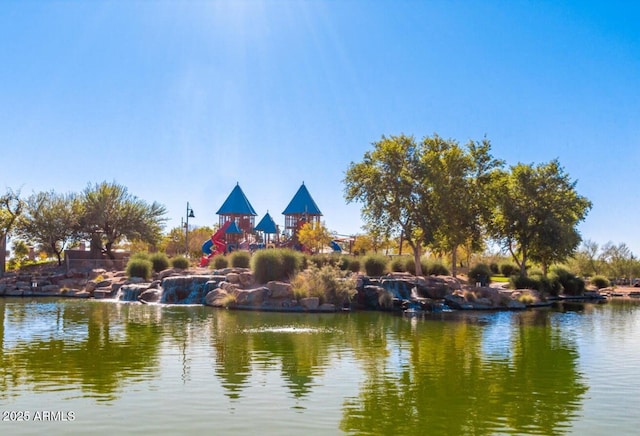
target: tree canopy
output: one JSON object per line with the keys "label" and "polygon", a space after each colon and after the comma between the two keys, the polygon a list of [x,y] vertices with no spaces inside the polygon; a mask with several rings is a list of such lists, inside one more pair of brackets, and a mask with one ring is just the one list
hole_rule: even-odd
{"label": "tree canopy", "polygon": [[24,204],[20,197],[20,193],[9,188],[0,198],[0,277],[4,274],[5,270],[6,250],[6,245],[7,237],[12,230],[19,216],[21,215]]}
{"label": "tree canopy", "polygon": [[85,189],[80,197],[80,226],[81,232],[86,238],[91,240],[92,249],[98,249],[114,259],[113,246],[124,239],[137,240],[153,244],[161,240],[166,211],[164,207],[156,202],[149,204],[129,193],[126,187],[115,183],[103,182],[99,184],[90,185]]}
{"label": "tree canopy", "polygon": [[57,194],[51,191],[31,195],[25,202],[24,212],[18,221],[17,230],[18,235],[31,243],[40,245],[47,254],[55,255],[60,266],[62,262],[62,254],[68,243],[78,238],[79,222],[77,212],[77,200],[75,194]]}
{"label": "tree canopy", "polygon": [[[407,242],[413,251],[417,275],[422,275],[420,259],[423,245],[435,250],[456,253],[457,247],[470,241],[480,242],[483,222],[488,219],[492,197],[487,194],[495,178],[495,172],[502,165],[501,161],[493,158],[490,153],[490,142],[486,139],[480,142],[471,141],[463,147],[453,140],[445,140],[436,134],[417,143],[414,138],[405,135],[385,137],[373,144],[374,150],[365,153],[363,162],[350,164],[345,177],[345,197],[348,202],[358,201],[363,204],[362,215],[367,227],[390,234],[400,234]],[[455,253],[452,267],[455,275]]]}
{"label": "tree canopy", "polygon": [[581,238],[576,228],[577,224],[584,219],[591,206],[591,202],[577,193],[575,188],[576,182],[571,180],[557,160],[535,166],[520,163],[511,167],[510,172],[505,172],[500,176],[496,199],[497,205],[491,226],[493,236],[508,250],[519,267],[521,275],[526,276],[528,261],[535,261],[541,263],[545,276],[550,263],[564,261],[579,245]]}

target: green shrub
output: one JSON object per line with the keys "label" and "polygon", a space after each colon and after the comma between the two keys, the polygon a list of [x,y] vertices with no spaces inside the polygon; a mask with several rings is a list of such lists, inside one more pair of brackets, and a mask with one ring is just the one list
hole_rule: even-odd
{"label": "green shrub", "polygon": [[504,277],[509,277],[519,272],[519,270],[517,266],[511,263],[505,263],[501,265],[500,266],[500,271]]}
{"label": "green shrub", "polygon": [[228,259],[223,255],[217,255],[212,258],[211,266],[215,269],[223,269],[228,267]]}
{"label": "green shrub", "polygon": [[349,271],[354,272],[352,273],[357,273],[359,272],[361,268],[361,264],[360,259],[356,258],[354,258],[350,260],[349,267]]}
{"label": "green shrub", "polygon": [[165,253],[157,252],[150,255],[149,259],[151,262],[153,267],[153,271],[158,272],[165,270],[169,268],[170,264],[168,257]]}
{"label": "green shrub", "polygon": [[510,287],[513,289],[538,289],[540,283],[535,279],[530,277],[526,277],[519,275],[513,275],[510,279]]}
{"label": "green shrub", "polygon": [[[405,256],[395,256],[397,257],[393,257],[389,265],[390,270],[393,272],[406,272],[407,270],[407,257]],[[412,259],[409,260],[413,261]]]}
{"label": "green shrub", "polygon": [[479,283],[483,286],[487,286],[489,284],[492,272],[489,266],[483,263],[478,263],[472,268],[470,270],[468,274],[468,280],[470,284],[474,284]]}
{"label": "green shrub", "polygon": [[138,277],[143,279],[148,280],[151,276],[153,266],[150,260],[140,258],[133,258],[128,261],[126,268],[126,273],[129,278],[134,277]]}
{"label": "green shrub", "polygon": [[339,261],[338,266],[340,270],[345,271],[349,271],[352,258],[351,256],[347,255],[341,255]]}
{"label": "green shrub", "polygon": [[492,275],[496,275],[500,273],[499,265],[495,262],[491,262],[489,265],[489,267],[492,273]]}
{"label": "green shrub", "polygon": [[321,268],[326,265],[330,263],[329,262],[328,256],[321,254],[314,254],[309,257],[309,263],[316,266],[316,267]]}
{"label": "green shrub", "polygon": [[283,249],[278,251],[281,258],[282,268],[284,278],[288,279],[292,277],[299,271],[306,268],[306,261],[305,257],[299,252],[294,250],[288,249]]}
{"label": "green shrub", "polygon": [[[405,271],[410,273],[411,274],[416,275],[415,261],[413,257],[414,256],[406,256],[405,259]],[[424,275],[429,275],[429,266],[425,259],[421,259],[420,263],[423,276]]]}
{"label": "green shrub", "polygon": [[130,257],[130,260],[136,259],[149,260],[150,260],[150,256],[149,253],[145,252],[135,252],[137,253],[133,253]]}
{"label": "green shrub", "polygon": [[433,275],[437,276],[442,275],[446,276],[450,275],[450,272],[446,266],[439,262],[430,262],[423,266],[423,271],[428,275]]}
{"label": "green shrub", "polygon": [[277,249],[267,249],[257,251],[252,257],[251,262],[251,266],[255,279],[259,283],[266,283],[270,281],[279,280],[285,278],[283,265],[282,261],[281,250]]}
{"label": "green shrub", "polygon": [[344,277],[344,273],[334,266],[326,265],[321,268],[312,265],[311,267],[300,273],[292,279],[292,286],[294,294],[298,299],[310,296],[318,297],[321,303],[331,303],[338,306],[348,303],[356,292],[355,287],[355,281]]}
{"label": "green shrub", "polygon": [[289,249],[267,249],[258,251],[251,257],[251,268],[258,283],[265,283],[275,280],[287,280],[293,278],[297,272],[301,270],[305,256],[297,251]]}
{"label": "green shrub", "polygon": [[180,269],[188,269],[190,265],[189,261],[186,257],[182,256],[178,256],[171,259],[171,264],[173,268]]}
{"label": "green shrub", "polygon": [[387,267],[388,260],[385,256],[377,254],[372,254],[364,257],[364,266],[366,274],[373,277],[381,276],[385,274]]}
{"label": "green shrub", "polygon": [[251,259],[251,254],[246,251],[233,251],[230,257],[230,263],[232,267],[241,268],[249,268]]}
{"label": "green shrub", "polygon": [[598,289],[606,288],[610,286],[610,282],[606,277],[599,275],[592,277],[590,281],[593,286],[594,286]]}
{"label": "green shrub", "polygon": [[556,277],[561,286],[564,293],[568,295],[581,295],[584,291],[586,286],[585,281],[577,277],[567,270],[561,267],[557,267],[552,270],[552,277]]}

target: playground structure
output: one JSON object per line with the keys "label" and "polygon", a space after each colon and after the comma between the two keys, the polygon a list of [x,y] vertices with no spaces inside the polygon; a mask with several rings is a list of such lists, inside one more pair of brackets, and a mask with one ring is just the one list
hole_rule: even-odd
{"label": "playground structure", "polygon": [[202,247],[203,256],[201,257],[200,266],[207,266],[211,258],[216,255],[226,253],[227,245],[224,239],[224,235],[227,230],[233,221],[226,221],[211,237],[209,240],[205,241]]}
{"label": "playground structure", "polygon": [[[322,213],[313,199],[303,182],[299,189],[283,212],[285,216],[285,223],[284,234],[290,238],[286,243],[280,245],[278,227],[268,212],[258,224],[254,227],[256,212],[240,187],[238,182],[216,214],[220,216],[218,229],[202,246],[203,255],[200,262],[200,266],[206,266],[214,256],[239,249],[255,249],[279,246],[287,246],[302,251],[309,251],[298,241],[298,231],[307,223],[319,223]],[[334,253],[342,253],[341,238],[336,238],[329,244]],[[257,243],[254,236],[257,231],[262,233],[264,242]],[[276,236],[275,244],[270,241],[271,234]]]}

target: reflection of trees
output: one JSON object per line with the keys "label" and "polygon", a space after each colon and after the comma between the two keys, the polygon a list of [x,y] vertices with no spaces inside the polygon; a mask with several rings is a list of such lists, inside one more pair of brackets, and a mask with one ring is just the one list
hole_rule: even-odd
{"label": "reflection of trees", "polygon": [[[217,312],[212,334],[213,346],[216,352],[216,373],[223,381],[223,387],[228,391],[227,395],[233,399],[240,398],[240,393],[253,371],[270,371],[276,368],[280,370],[286,386],[295,397],[302,397],[309,393],[315,377],[322,374],[329,365],[331,343],[340,340],[335,333],[348,318],[343,316],[300,314],[229,312]],[[288,331],[286,326],[297,326]]]}
{"label": "reflection of trees", "polygon": [[526,312],[505,318],[506,322],[517,321],[508,327],[511,334],[511,355],[488,358],[482,351],[484,326],[471,318],[452,322],[417,322],[408,340],[409,323],[387,333],[390,348],[405,347],[410,357],[407,365],[391,365],[388,357],[367,352],[366,359],[377,359],[367,365],[367,378],[358,397],[345,401],[341,430],[352,433],[396,434],[491,434],[506,428],[519,432],[548,434],[560,432],[577,408],[586,389],[577,370],[577,354],[574,344],[560,337],[561,330],[547,323],[540,325],[540,319],[525,319],[532,313],[547,319],[544,312]]}
{"label": "reflection of trees", "polygon": [[[40,320],[22,316],[10,320],[13,329],[27,331],[36,322],[50,329],[46,333],[20,340],[8,350],[6,340],[3,348],[1,372],[5,381],[11,375],[11,386],[30,384],[34,391],[51,389],[52,383],[57,387],[67,385],[79,385],[84,391],[94,393],[101,399],[108,400],[114,398],[115,391],[129,379],[135,380],[150,373],[150,368],[157,367],[157,352],[162,336],[158,331],[157,324],[127,318],[128,308],[113,304],[94,304],[85,301],[54,304],[55,309],[44,315],[39,312]],[[19,313],[29,312],[23,309]]]}

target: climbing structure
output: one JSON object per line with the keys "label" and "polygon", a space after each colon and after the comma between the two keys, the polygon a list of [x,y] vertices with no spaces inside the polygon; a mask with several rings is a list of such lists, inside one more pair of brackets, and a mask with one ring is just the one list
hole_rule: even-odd
{"label": "climbing structure", "polygon": [[283,212],[285,216],[285,230],[292,238],[294,245],[300,250],[305,248],[298,246],[297,233],[304,224],[309,223],[318,223],[322,214],[303,182],[299,189]]}
{"label": "climbing structure", "polygon": [[215,213],[219,215],[219,224],[221,228],[227,221],[235,222],[236,226],[245,236],[253,232],[255,221],[257,214],[238,184],[234,188],[218,211]]}

